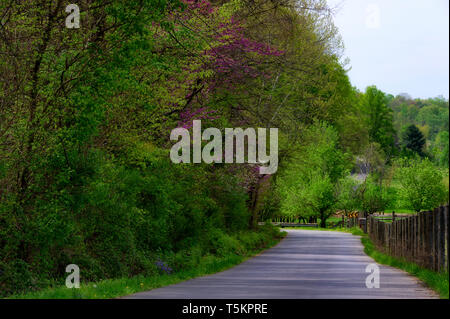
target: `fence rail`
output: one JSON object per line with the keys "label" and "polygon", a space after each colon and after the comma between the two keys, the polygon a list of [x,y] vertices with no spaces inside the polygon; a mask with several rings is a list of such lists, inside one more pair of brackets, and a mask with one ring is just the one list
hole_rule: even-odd
{"label": "fence rail", "polygon": [[416,263],[425,268],[441,272],[449,272],[449,262],[448,258],[449,254],[448,234],[449,206],[444,206],[434,210],[396,219],[391,222],[386,222],[371,215],[367,220],[367,231],[370,238],[379,249],[392,256]]}

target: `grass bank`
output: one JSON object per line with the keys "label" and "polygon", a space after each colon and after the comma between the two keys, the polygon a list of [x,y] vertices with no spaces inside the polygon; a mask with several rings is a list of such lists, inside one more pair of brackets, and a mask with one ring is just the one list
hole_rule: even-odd
{"label": "grass bank", "polygon": [[81,283],[80,289],[70,289],[63,286],[52,287],[28,293],[9,296],[8,299],[106,299],[115,298],[174,284],[193,278],[216,273],[230,268],[246,260],[279,243],[281,239],[285,237],[286,233],[272,227],[264,227],[257,231],[237,234],[232,239],[239,241],[239,251],[233,252],[227,251],[227,253],[220,255],[207,255],[203,256],[195,263],[189,262],[190,266],[175,272],[168,274],[168,273],[151,276],[138,276],[127,278],[108,279],[97,282]]}
{"label": "grass bank", "polygon": [[394,211],[397,214],[415,214],[417,213],[413,210],[407,209],[387,209],[383,212],[387,214],[392,214]]}

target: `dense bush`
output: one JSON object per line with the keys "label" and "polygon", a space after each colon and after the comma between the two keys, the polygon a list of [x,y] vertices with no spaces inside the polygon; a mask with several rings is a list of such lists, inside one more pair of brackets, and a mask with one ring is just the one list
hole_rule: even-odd
{"label": "dense bush", "polygon": [[398,161],[395,170],[395,177],[399,184],[398,195],[398,201],[400,205],[418,212],[422,210],[430,210],[448,202],[448,187],[443,183],[444,176],[439,168],[435,167],[431,161],[427,159],[423,160],[418,159],[410,160],[404,159]]}
{"label": "dense bush", "polygon": [[[164,151],[155,148],[153,153],[145,152],[145,157],[134,155],[130,164],[120,160],[113,162],[103,153],[87,154],[85,159],[79,158],[79,166],[74,174],[66,179],[55,177],[57,181],[40,194],[26,203],[35,209],[32,214],[26,213],[13,202],[2,202],[0,220],[2,224],[0,238],[2,239],[0,273],[1,290],[3,295],[16,291],[34,289],[51,284],[64,278],[66,264],[75,263],[80,267],[84,280],[95,280],[156,272],[155,261],[162,256],[174,254],[173,264],[169,263],[175,269],[188,264],[203,254],[225,255],[231,252],[242,253],[239,241],[226,234],[243,230],[248,227],[249,215],[246,205],[248,197],[245,189],[232,182],[235,177],[221,174],[227,181],[210,188],[210,181],[215,179],[218,172],[210,173],[201,166],[177,166],[170,163]],[[185,254],[189,261],[183,260]]]}

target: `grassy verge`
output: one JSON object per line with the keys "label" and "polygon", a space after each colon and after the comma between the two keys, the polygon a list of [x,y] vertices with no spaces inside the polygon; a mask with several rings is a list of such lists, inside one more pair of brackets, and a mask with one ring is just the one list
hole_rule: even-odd
{"label": "grassy verge", "polygon": [[186,268],[171,274],[164,274],[145,277],[146,276],[137,276],[129,278],[108,279],[97,282],[93,282],[81,284],[79,289],[69,289],[64,286],[49,288],[38,291],[10,296],[9,299],[104,299],[115,298],[174,284],[197,277],[216,273],[230,268],[260,253],[266,249],[278,244],[281,239],[285,237],[285,232],[276,232],[270,232],[276,235],[266,241],[261,245],[250,242],[248,238],[253,238],[254,242],[257,238],[254,232],[249,234],[246,245],[253,247],[247,250],[245,254],[228,253],[223,256],[207,255],[202,257],[195,267]]}
{"label": "grassy verge", "polygon": [[388,214],[392,214],[392,212],[394,212],[398,214],[413,214],[417,213],[413,210],[407,209],[386,209],[384,212]]}

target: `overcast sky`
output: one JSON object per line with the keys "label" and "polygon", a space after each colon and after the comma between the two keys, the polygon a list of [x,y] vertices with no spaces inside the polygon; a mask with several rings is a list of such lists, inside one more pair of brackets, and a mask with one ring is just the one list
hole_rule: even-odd
{"label": "overcast sky", "polygon": [[380,89],[391,94],[409,93],[413,98],[422,98],[435,97],[439,95],[449,98],[449,0],[328,0],[329,5],[340,7],[335,17],[335,22],[343,38],[345,46],[345,54],[350,60],[350,69],[349,74],[352,84],[362,91],[369,85],[375,85]]}

